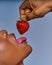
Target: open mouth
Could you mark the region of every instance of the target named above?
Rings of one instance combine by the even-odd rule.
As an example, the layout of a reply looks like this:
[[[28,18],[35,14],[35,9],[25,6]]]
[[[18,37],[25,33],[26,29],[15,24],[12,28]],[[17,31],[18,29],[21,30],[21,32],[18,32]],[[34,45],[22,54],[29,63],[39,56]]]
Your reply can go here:
[[[19,44],[23,44],[21,43],[26,42],[27,38],[25,37],[21,37],[17,39],[17,41]]]
[[[10,36],[14,37],[19,44],[23,44],[21,43],[26,42],[27,44],[27,38],[25,37],[21,37],[17,39],[16,38],[15,34],[13,33],[11,33]]]

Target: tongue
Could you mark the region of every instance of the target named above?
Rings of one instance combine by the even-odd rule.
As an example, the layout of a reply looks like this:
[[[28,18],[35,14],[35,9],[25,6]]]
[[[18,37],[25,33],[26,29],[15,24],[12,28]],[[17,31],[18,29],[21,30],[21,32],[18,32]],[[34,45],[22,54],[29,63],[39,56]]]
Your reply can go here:
[[[17,41],[20,45],[21,44],[27,40],[27,38],[25,37],[21,37],[17,39]]]

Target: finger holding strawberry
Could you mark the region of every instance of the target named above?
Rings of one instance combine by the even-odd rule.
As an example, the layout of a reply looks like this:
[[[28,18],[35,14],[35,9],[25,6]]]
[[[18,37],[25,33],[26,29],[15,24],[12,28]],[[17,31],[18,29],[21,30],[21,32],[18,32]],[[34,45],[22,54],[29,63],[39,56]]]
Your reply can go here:
[[[17,21],[16,25],[17,29],[20,34],[23,34],[28,31],[28,30],[30,26],[28,22],[24,20],[22,20],[21,17],[19,21]]]

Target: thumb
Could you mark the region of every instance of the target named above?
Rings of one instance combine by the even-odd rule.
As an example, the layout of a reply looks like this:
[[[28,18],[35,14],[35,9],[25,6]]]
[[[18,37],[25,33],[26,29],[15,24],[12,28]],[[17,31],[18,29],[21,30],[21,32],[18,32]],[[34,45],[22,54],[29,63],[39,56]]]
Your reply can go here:
[[[35,14],[35,10],[34,10],[26,15],[28,21],[29,20],[36,18],[38,16]]]

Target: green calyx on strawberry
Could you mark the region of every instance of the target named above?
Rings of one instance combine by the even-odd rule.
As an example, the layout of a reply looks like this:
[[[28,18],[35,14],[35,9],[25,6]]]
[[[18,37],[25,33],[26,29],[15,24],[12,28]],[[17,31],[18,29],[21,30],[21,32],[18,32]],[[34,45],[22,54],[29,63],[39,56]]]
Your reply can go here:
[[[24,21],[20,18],[19,22],[18,20],[16,24],[18,32],[21,34],[23,34],[28,31],[30,25],[29,24],[27,21]]]

